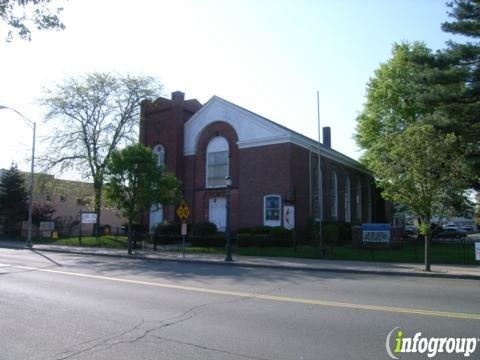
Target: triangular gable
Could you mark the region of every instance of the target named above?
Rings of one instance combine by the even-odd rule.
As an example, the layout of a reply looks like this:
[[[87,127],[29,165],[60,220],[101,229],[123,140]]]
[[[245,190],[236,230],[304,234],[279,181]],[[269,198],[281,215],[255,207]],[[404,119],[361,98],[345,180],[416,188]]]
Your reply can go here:
[[[318,153],[318,142],[261,116],[217,96],[213,96],[210,100],[205,103],[185,124],[184,133],[184,155],[192,155],[196,153],[198,140],[200,135],[205,128],[212,123],[222,121],[231,125],[237,133],[238,139],[237,145],[239,149],[253,147],[284,143],[292,143],[302,147],[314,153]],[[321,156],[354,168],[363,172],[368,172],[365,168],[355,160],[333,149],[327,147],[320,145]]]
[[[232,126],[238,137],[238,147],[242,148],[288,142],[290,141],[290,131],[251,112],[221,98],[217,96],[213,96],[208,102],[185,123],[184,140],[184,151],[185,155],[195,154],[198,139],[203,129],[212,123],[220,121],[225,122]]]

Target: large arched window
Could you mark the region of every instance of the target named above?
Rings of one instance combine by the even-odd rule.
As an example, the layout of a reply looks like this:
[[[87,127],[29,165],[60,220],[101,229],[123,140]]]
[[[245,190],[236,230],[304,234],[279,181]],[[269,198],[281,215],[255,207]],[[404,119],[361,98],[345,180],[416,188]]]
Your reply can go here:
[[[153,154],[154,152],[157,156],[157,166],[165,166],[165,150],[163,146],[159,144],[160,145],[156,145],[153,149]]]
[[[225,178],[229,173],[229,161],[228,157],[229,153],[229,146],[227,141],[224,137],[218,136],[212,139],[207,146],[206,169],[206,187],[208,188],[225,187]]]
[[[338,215],[338,179],[337,175],[335,171],[334,170],[331,174],[331,214],[332,218],[337,219]]]
[[[345,178],[345,182],[344,201],[345,221],[346,222],[351,222],[351,203],[350,184],[350,180],[348,176]]]
[[[358,220],[362,221],[362,200],[361,195],[362,185],[360,180],[357,181],[356,201],[356,215]]]

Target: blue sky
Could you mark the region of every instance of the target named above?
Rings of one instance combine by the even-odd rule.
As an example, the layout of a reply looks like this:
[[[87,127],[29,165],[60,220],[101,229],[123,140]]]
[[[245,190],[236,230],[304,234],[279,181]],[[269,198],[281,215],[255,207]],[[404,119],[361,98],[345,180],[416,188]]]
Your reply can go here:
[[[63,3],[65,10],[63,18],[67,28],[64,32],[34,32],[32,43],[16,39],[11,43],[0,42],[0,105],[13,107],[38,122],[40,137],[47,135],[50,129],[42,121],[42,110],[36,103],[44,87],[48,87],[68,76],[93,71],[129,72],[157,76],[164,85],[166,95],[175,90],[185,91],[187,98],[196,98],[204,104],[212,95],[217,95],[312,138],[317,138],[316,91],[320,93],[321,126],[332,126],[332,147],[353,158],[359,158],[360,152],[352,139],[357,114],[362,110],[367,82],[380,63],[388,60],[394,41],[425,41],[431,49],[441,49],[452,36],[441,31],[440,24],[447,19],[447,8],[443,0],[307,0],[303,1],[243,0],[208,1],[204,0],[146,0],[126,1],[71,0]],[[28,170],[31,132],[14,113],[0,110],[0,167],[7,167],[15,160],[21,169]],[[48,151],[40,143],[39,152]],[[0,27],[0,37],[5,33],[5,28]]]

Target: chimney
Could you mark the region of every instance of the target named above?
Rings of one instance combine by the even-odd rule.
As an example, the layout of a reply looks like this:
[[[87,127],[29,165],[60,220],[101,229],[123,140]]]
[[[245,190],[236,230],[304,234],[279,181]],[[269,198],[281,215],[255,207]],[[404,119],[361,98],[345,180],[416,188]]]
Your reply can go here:
[[[172,102],[175,104],[183,104],[185,98],[185,94],[183,92],[179,91],[174,91],[176,92],[172,92],[171,95]]]
[[[329,127],[323,127],[323,145],[326,147],[331,148],[331,128]]]

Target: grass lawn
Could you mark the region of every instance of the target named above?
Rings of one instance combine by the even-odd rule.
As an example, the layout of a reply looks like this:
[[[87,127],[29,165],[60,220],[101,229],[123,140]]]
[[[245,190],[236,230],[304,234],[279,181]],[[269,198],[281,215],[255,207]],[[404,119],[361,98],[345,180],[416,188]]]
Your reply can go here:
[[[337,246],[332,246],[328,247],[326,256],[322,256],[318,247],[314,246],[299,246],[296,253],[291,247],[234,247],[234,254],[246,256],[284,257],[299,258],[344,260],[361,261],[395,262],[414,263],[424,263],[424,249],[423,245],[413,245],[409,244],[398,250],[392,249],[356,249],[349,245]],[[459,264],[465,264],[480,265],[475,261],[474,254],[474,247],[473,243],[456,243],[451,244],[434,244],[431,248],[431,255],[432,263]],[[193,253],[225,254],[225,248],[213,248],[189,247],[185,251]]]
[[[128,240],[126,236],[122,236],[104,235],[97,238],[90,236],[83,236],[80,243],[78,236],[61,238],[57,240],[52,240],[47,242],[48,244],[55,245],[81,246],[90,247],[116,248],[119,249],[128,249]]]
[[[296,253],[292,247],[234,247],[234,255],[269,257],[281,257],[343,260],[364,261],[419,263],[424,263],[424,249],[423,244],[405,243],[401,249],[378,248],[374,249],[355,249],[351,245],[333,246],[328,246],[326,256],[321,255],[318,246],[298,246]],[[431,248],[431,263],[436,264],[461,264],[480,265],[474,258],[474,242],[450,242],[448,243],[434,243]],[[128,249],[128,241],[126,236],[111,236],[90,237],[92,236],[83,237],[80,243],[77,236],[63,238],[47,242],[47,244],[124,249]],[[186,247],[186,253],[225,254],[225,247]],[[177,250],[172,251],[181,251],[180,245]]]

